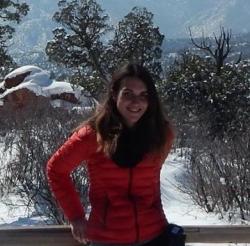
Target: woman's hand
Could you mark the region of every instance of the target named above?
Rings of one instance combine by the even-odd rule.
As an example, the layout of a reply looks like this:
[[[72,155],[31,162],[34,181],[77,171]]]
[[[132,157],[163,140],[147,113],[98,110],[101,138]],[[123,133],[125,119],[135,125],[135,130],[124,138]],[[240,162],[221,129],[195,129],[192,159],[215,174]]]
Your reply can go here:
[[[85,234],[86,232],[86,225],[87,223],[85,219],[76,219],[72,221],[70,221],[70,225],[73,237],[79,242],[87,245],[88,241]]]

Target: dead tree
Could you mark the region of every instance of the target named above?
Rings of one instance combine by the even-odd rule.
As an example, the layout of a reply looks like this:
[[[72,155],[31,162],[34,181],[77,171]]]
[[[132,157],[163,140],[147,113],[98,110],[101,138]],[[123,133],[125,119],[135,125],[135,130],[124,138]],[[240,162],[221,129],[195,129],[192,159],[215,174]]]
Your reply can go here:
[[[217,75],[220,75],[221,69],[223,67],[225,60],[230,52],[232,47],[230,43],[230,42],[232,35],[231,29],[226,31],[225,32],[224,27],[220,27],[220,33],[217,37],[215,33],[213,33],[213,38],[215,42],[215,47],[212,46],[213,42],[212,43],[212,38],[208,37],[205,37],[203,32],[202,37],[200,43],[196,42],[193,37],[192,34],[191,30],[189,27],[189,32],[191,41],[194,46],[202,50],[203,50],[209,54],[214,58],[216,66]]]

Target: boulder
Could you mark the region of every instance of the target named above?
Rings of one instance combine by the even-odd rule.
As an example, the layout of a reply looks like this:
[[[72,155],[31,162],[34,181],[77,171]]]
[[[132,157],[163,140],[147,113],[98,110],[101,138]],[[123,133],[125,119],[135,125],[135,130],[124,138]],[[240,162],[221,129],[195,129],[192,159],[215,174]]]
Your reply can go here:
[[[29,72],[23,72],[25,73],[18,74],[14,77],[8,77],[4,79],[4,87],[7,89],[9,89],[16,86],[20,84],[24,81],[27,76],[31,74],[31,71],[27,71]]]
[[[38,98],[42,98],[50,102],[53,107],[63,107],[70,111],[75,105],[82,107],[90,106],[90,100],[82,95],[82,88],[78,86],[74,86],[68,82],[52,80],[48,72],[38,67],[29,65],[30,66],[24,66],[14,70],[6,76],[5,76],[4,80],[0,85],[0,101],[5,103],[0,104],[0,107],[4,107],[5,104],[8,104],[12,108],[17,109],[25,107],[30,105],[36,103]]]

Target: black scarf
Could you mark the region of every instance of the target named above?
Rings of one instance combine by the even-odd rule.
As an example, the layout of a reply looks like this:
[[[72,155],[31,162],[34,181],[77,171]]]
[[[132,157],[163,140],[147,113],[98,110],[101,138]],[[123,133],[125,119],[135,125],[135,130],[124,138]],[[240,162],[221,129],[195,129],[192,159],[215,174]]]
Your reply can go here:
[[[117,146],[115,153],[112,155],[112,159],[118,166],[126,168],[133,167],[137,165],[143,158],[145,154],[148,150],[148,146],[147,135],[144,131],[144,134],[141,129],[135,126],[130,128],[124,127],[123,128],[120,135],[118,139]]]

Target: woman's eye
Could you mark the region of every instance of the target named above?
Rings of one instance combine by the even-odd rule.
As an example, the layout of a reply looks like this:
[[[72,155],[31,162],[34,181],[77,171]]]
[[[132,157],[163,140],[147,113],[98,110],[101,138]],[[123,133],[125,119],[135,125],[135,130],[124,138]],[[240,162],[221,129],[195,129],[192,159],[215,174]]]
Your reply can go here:
[[[140,98],[143,100],[148,100],[148,95],[146,94],[142,94],[144,95],[140,95]]]
[[[131,92],[125,91],[127,92],[123,92],[123,96],[126,98],[130,98],[134,96],[133,95]]]
[[[148,94],[144,94],[136,95],[131,92],[127,91],[124,91],[122,94],[123,98],[129,100],[134,100],[136,99],[142,101],[147,101],[148,99]]]

